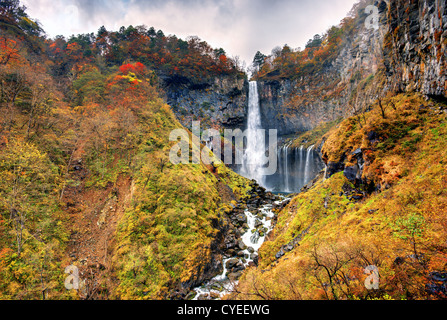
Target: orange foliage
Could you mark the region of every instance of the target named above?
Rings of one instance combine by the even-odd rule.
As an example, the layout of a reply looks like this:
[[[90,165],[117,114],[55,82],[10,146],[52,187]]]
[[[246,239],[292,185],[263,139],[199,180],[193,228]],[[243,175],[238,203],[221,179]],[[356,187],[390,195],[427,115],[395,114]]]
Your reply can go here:
[[[3,36],[1,40],[0,38],[0,65],[4,65],[9,63],[12,62],[16,62],[20,59],[19,48],[19,44],[18,42],[8,38],[4,37]]]

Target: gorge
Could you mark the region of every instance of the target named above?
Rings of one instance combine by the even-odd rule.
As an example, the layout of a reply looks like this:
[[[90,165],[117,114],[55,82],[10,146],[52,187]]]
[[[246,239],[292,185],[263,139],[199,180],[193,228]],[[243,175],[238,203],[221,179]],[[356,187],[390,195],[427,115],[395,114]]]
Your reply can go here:
[[[127,26],[113,32],[102,27],[95,33],[49,38],[17,0],[4,0],[0,8],[0,299],[171,300],[201,299],[280,300],[445,300],[447,296],[447,93],[447,4],[440,0],[360,0],[345,19],[309,41],[304,48],[277,47],[268,56],[259,53],[250,74],[237,59],[193,36],[184,40],[144,26]],[[234,158],[239,150],[236,142],[225,140],[225,129],[246,131],[240,165],[223,164],[217,151],[229,150]],[[380,289],[369,290],[364,284],[371,266],[380,273]],[[377,29],[365,24],[371,4],[377,9]],[[170,161],[170,154],[186,153],[186,161],[177,163]],[[220,139],[205,139],[200,128],[213,130]],[[67,280],[77,277],[83,287],[77,289]],[[277,130],[277,140],[271,148],[270,130]],[[197,155],[208,155],[212,162],[198,161]],[[268,171],[274,161],[277,170]]]

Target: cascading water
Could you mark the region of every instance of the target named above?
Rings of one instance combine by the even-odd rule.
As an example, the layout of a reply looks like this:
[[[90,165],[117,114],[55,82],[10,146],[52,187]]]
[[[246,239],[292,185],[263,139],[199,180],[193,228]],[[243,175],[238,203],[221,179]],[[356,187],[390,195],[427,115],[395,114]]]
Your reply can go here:
[[[313,158],[313,150],[314,146],[310,146],[307,151],[306,162],[305,161],[304,184],[305,184],[309,181],[310,177],[311,169],[311,165]]]
[[[291,148],[291,141],[279,147],[277,152],[278,168],[276,174],[266,177],[266,188],[274,192],[289,193],[299,192],[310,180],[314,178],[317,173],[324,169],[324,164],[321,160],[314,146],[307,148],[301,145],[299,148]]]
[[[249,96],[246,137],[247,137],[246,147],[243,155],[242,164],[240,168],[239,173],[245,177],[251,179],[256,180],[258,184],[273,192],[290,193],[297,192],[311,180],[316,173],[323,169],[323,165],[312,145],[306,151],[302,145],[299,149],[291,150],[291,141],[277,148],[277,170],[276,174],[268,176],[264,175],[265,155],[266,147],[265,132],[262,128],[261,122],[260,105],[257,82],[252,80],[249,84]]]
[[[263,168],[265,156],[265,137],[261,125],[261,120],[258,90],[256,81],[251,81],[249,84],[249,101],[248,112],[247,135],[247,146],[245,151],[241,170],[241,174],[247,178],[256,180],[260,186],[264,186],[265,182],[265,177],[263,172]]]
[[[290,142],[290,143],[284,146],[282,150],[283,150],[284,168],[284,192],[289,193],[293,192],[292,187],[291,189],[290,184],[292,176],[291,163],[289,160],[292,160],[291,154],[289,151],[290,146],[292,142]]]
[[[258,184],[270,190],[285,193],[298,192],[322,167],[321,161],[315,154],[314,145],[305,150],[303,146],[294,150],[290,148],[292,142],[288,142],[276,150],[278,161],[278,168],[275,175],[265,175],[264,171],[266,144],[264,133],[262,129],[257,83],[252,81],[249,87],[249,106],[248,111],[247,142],[240,169],[240,174],[250,179],[256,180]],[[273,229],[272,220],[274,213],[272,209],[272,204],[267,204],[260,207],[257,212],[246,208],[245,213],[247,230],[240,236],[240,240],[245,245],[245,249],[237,252],[237,256],[225,256],[222,262],[223,266],[223,272],[201,286],[194,289],[196,293],[194,300],[205,297],[220,298],[233,290],[237,282],[229,279],[229,272],[234,269],[234,263],[241,265],[243,269],[253,263],[259,249],[265,240],[266,235]],[[276,201],[277,205],[289,199],[283,196],[281,201]],[[212,141],[208,141],[206,147],[212,147]]]
[[[213,293],[216,298],[221,298],[235,289],[233,288],[237,285],[238,281],[231,281],[227,276],[228,271],[226,267],[227,262],[234,259],[238,259],[246,268],[253,262],[253,258],[257,253],[260,248],[265,241],[266,235],[273,229],[272,220],[274,216],[272,204],[266,204],[259,208],[259,214],[254,214],[247,209],[245,213],[247,220],[248,229],[241,237],[242,242],[248,247],[243,251],[242,249],[243,257],[231,257],[223,259],[223,272],[200,287],[195,288],[194,291],[197,293],[193,300],[198,300],[202,296],[209,296]],[[257,222],[261,224],[264,230],[264,234],[261,236],[256,226]],[[279,204],[289,199],[284,197],[283,199],[275,202],[275,204]]]

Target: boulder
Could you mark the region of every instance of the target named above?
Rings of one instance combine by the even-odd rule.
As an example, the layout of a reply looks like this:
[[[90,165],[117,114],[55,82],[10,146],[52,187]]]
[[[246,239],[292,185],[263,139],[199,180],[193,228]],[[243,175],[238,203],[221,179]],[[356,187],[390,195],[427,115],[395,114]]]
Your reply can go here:
[[[235,258],[228,260],[226,263],[226,268],[229,270],[233,269],[240,261],[238,260],[240,259]]]
[[[247,247],[243,241],[241,239],[238,243],[238,245],[241,250],[245,250]]]
[[[235,281],[239,279],[242,275],[242,271],[238,271],[236,272],[232,272],[227,275],[227,276],[231,281]]]
[[[349,166],[345,167],[344,174],[347,179],[352,182],[355,181],[356,181],[359,171],[359,167],[356,165],[352,165],[354,166]]]
[[[256,265],[258,264],[259,256],[255,251],[254,254],[253,252],[250,256],[250,258]]]
[[[341,162],[328,162],[327,167],[327,176],[328,178],[337,173],[343,170],[343,163]]]
[[[379,137],[377,133],[373,131],[371,131],[367,133],[367,137],[370,142],[373,143],[377,141]]]
[[[276,259],[279,259],[285,255],[285,254],[282,248],[281,249],[275,256]]]

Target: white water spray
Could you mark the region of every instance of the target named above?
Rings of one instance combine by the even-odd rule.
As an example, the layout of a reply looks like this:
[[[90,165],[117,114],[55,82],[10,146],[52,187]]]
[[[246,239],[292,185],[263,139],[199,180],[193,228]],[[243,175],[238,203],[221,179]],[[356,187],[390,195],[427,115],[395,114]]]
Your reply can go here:
[[[265,176],[263,170],[265,159],[265,136],[261,126],[261,120],[258,90],[256,81],[251,81],[249,84],[249,101],[248,116],[247,139],[247,147],[245,151],[241,170],[241,174],[247,178],[256,180],[260,186],[265,186]]]
[[[306,184],[309,182],[310,178],[311,163],[313,162],[313,152],[314,144],[307,149],[307,152],[305,166],[304,184]]]

